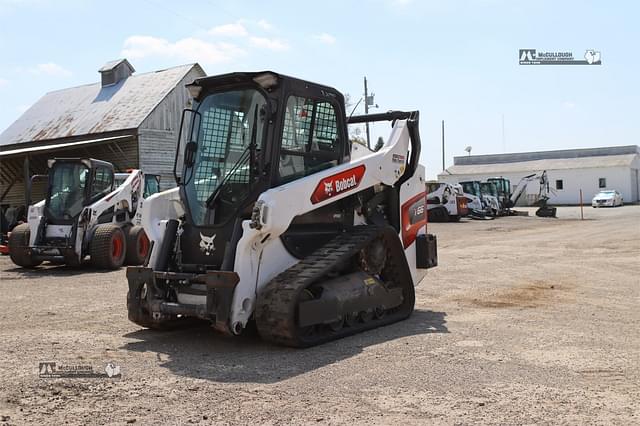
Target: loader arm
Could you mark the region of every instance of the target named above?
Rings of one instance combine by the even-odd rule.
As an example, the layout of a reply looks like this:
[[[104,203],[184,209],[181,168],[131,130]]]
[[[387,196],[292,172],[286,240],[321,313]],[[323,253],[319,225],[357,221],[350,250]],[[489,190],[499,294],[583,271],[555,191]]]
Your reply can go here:
[[[142,201],[143,173],[136,169],[131,171],[123,182],[112,191],[92,204],[85,207],[80,215],[78,222],[78,231],[76,237],[76,252],[81,253],[87,249],[92,237],[92,233],[98,223],[111,223],[122,225],[132,222],[133,219]]]
[[[259,229],[263,235],[270,235],[275,238],[282,234],[289,226],[293,218],[351,195],[354,189],[362,190],[381,183],[390,186],[400,183],[405,174],[411,176],[416,171],[406,167],[406,159],[410,153],[409,148],[411,144],[408,120],[396,120],[387,143],[379,150],[356,160],[266,191],[258,198],[250,226]],[[277,215],[269,215],[269,211],[277,212]]]

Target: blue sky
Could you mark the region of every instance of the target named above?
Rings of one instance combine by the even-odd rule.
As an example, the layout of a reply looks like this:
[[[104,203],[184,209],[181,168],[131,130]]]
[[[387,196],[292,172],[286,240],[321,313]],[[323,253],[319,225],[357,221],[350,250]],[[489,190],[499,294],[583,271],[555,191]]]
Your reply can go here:
[[[446,165],[451,165],[453,155],[465,155],[464,148],[470,145],[474,154],[634,144],[640,144],[640,95],[638,43],[640,39],[640,7],[638,2],[574,1],[511,1],[493,0],[445,1],[391,0],[302,2],[298,1],[140,0],[130,1],[0,0],[0,132],[47,91],[98,81],[97,69],[106,61],[126,56],[139,73],[198,61],[209,75],[233,71],[269,69],[332,86],[358,100],[362,93],[362,79],[366,74],[380,111],[392,109],[421,110],[422,160],[431,178],[441,170],[441,119],[446,121]],[[548,51],[572,51],[579,58],[587,48],[601,51],[602,66],[518,66],[518,48],[535,48]],[[387,135],[388,128],[380,123],[373,128],[374,137]]]

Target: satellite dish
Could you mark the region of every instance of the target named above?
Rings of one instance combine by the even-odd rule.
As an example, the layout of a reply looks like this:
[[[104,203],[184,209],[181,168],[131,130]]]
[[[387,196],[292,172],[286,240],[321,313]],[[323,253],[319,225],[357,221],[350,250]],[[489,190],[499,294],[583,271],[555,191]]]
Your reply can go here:
[[[472,150],[472,146],[468,146],[464,149],[470,156],[470,154]]]

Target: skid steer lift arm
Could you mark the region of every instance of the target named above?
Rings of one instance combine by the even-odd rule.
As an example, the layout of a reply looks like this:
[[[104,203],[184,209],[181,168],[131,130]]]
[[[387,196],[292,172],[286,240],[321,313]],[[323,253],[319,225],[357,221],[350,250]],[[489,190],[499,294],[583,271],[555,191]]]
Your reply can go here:
[[[402,111],[389,111],[384,113],[354,116],[348,118],[347,123],[352,124],[383,121],[391,121],[394,123],[398,120],[406,120],[406,124],[410,140],[410,157],[403,177],[395,185],[400,185],[415,174],[419,162],[421,147],[421,143],[419,133],[419,111],[412,111],[408,112]]]

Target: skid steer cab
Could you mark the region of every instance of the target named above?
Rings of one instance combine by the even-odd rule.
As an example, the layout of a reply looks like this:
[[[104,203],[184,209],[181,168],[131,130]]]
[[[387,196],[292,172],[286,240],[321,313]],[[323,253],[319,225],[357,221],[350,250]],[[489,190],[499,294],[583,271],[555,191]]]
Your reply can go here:
[[[53,159],[48,161],[47,194],[45,199],[28,207],[27,222],[15,227],[9,236],[9,253],[12,261],[17,265],[28,268],[34,267],[45,261],[75,266],[81,264],[88,255],[95,268],[116,269],[125,263],[134,265],[143,263],[149,251],[149,241],[142,227],[135,223],[136,214],[141,208],[143,197],[144,175],[140,170],[132,170],[127,174],[115,173],[111,163],[93,159]]]
[[[142,224],[153,246],[147,266],[127,268],[129,289],[127,301],[129,319],[142,326],[159,329],[177,326],[190,318],[208,319],[220,331],[237,336],[253,320],[262,339],[290,346],[311,346],[407,318],[414,309],[414,287],[437,262],[436,237],[426,233],[426,201],[424,167],[420,165],[419,113],[398,111],[346,119],[344,96],[333,88],[270,72],[228,74],[199,79],[187,86],[193,97],[193,108],[184,111],[180,135],[188,135],[178,143],[174,171],[178,187],[147,198],[142,209]],[[385,120],[391,124],[387,143],[376,152],[350,142],[346,125]]]

